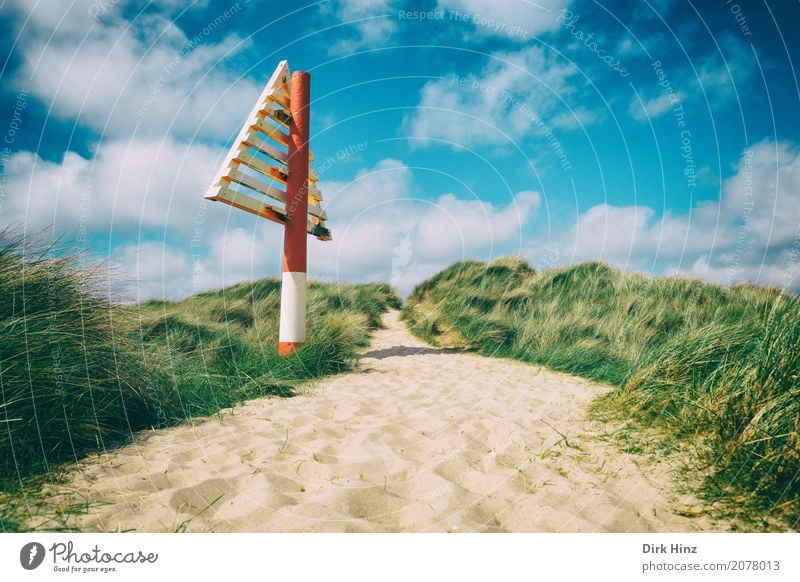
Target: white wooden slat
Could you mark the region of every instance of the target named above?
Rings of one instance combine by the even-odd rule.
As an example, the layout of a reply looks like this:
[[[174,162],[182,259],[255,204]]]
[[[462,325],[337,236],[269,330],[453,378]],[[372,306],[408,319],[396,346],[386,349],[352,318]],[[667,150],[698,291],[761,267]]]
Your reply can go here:
[[[290,102],[288,93],[278,90],[277,90],[268,95],[268,99],[278,104],[282,107],[288,112],[290,109]]]
[[[229,174],[227,179],[244,185],[264,195],[283,203],[286,201],[286,193],[251,175],[233,169]]]
[[[327,213],[317,204],[313,203],[309,201],[308,208],[308,214],[315,216],[323,220],[327,220]]]
[[[260,109],[261,118],[268,117],[288,130],[291,120],[289,113],[279,108],[274,107],[274,104],[268,103]]]
[[[261,111],[259,114],[259,122],[251,126],[287,148],[288,147],[289,141],[289,136],[278,128],[265,121]]]
[[[275,188],[253,176],[235,170],[230,173],[228,179],[232,181],[243,185],[286,205],[286,193],[279,189]],[[308,214],[312,215],[323,220],[327,220],[327,213],[323,210],[319,204],[310,199],[308,205]]]
[[[288,153],[282,151],[262,139],[255,130],[251,129],[242,141],[246,145],[253,147],[271,158],[284,164],[288,164]]]
[[[323,196],[321,192],[317,187],[315,183],[309,181],[309,185],[308,187],[309,193],[309,197],[317,200],[318,201],[323,201]]]
[[[273,73],[227,154],[206,194],[206,198],[223,202],[277,222],[285,222],[285,211],[230,187],[231,182],[236,182],[259,193],[285,204],[285,192],[260,179],[285,182],[287,173],[284,168],[271,165],[247,149],[251,147],[281,164],[288,165],[288,154],[275,145],[288,147],[289,136],[281,127],[288,129],[291,122],[290,109],[290,73],[287,61],[281,61]],[[318,174],[309,168],[309,201],[308,212],[311,218],[308,222],[308,232],[323,240],[330,240],[330,234],[324,223],[328,215],[320,206],[322,195],[316,185]],[[242,165],[252,169],[256,175],[243,172]],[[267,117],[278,125],[272,126]],[[310,162],[314,154],[309,152]]]
[[[288,62],[284,60],[279,63],[266,85],[260,97],[254,106],[219,169],[206,194],[207,199],[214,196],[223,178],[231,168],[231,162],[238,154],[241,145],[251,131],[251,127],[259,122],[264,117],[259,117],[259,113],[267,109],[275,110],[267,97],[278,87],[290,87],[290,74]]]
[[[236,191],[226,186],[222,186],[215,189],[214,194],[210,199],[223,202],[252,213],[281,223],[285,223],[285,211],[277,207],[262,202],[241,192]],[[314,234],[315,225],[312,219],[307,222],[307,232]],[[330,240],[330,237],[317,237],[323,240]],[[323,221],[320,221],[320,225],[326,228]]]
[[[213,200],[222,201],[263,217],[271,219],[281,223],[285,223],[285,212],[279,208],[264,203],[252,197],[224,186],[216,190]]]
[[[285,168],[279,168],[275,166],[271,166],[260,158],[250,153],[246,147],[244,147],[235,160],[257,171],[274,180],[281,182],[285,184],[287,177],[287,172]]]

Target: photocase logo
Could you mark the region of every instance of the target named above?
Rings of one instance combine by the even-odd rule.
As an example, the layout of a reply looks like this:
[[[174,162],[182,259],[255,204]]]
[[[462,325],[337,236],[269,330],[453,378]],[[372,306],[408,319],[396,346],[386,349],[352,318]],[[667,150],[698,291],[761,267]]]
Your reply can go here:
[[[33,570],[40,566],[45,557],[45,549],[43,545],[37,542],[30,542],[23,546],[20,552],[20,562],[23,568],[27,570]]]

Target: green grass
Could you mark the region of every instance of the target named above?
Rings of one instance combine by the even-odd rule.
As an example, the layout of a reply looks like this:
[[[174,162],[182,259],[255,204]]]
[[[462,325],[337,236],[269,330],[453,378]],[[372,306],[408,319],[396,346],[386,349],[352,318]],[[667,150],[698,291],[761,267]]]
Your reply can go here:
[[[381,313],[399,305],[399,299],[387,284],[345,285],[311,282],[308,291],[308,335],[306,344],[290,358],[277,356],[277,345],[280,286],[277,280],[267,279],[196,295],[180,302],[152,301],[130,307],[112,302],[101,291],[100,278],[78,266],[74,257],[51,258],[46,249],[36,249],[6,232],[0,234],[0,470],[0,532],[17,530],[25,517],[13,508],[25,505],[23,492],[34,491],[43,478],[55,477],[64,462],[78,460],[89,452],[105,450],[130,440],[135,430],[166,426],[209,415],[251,398],[267,395],[290,395],[298,383],[346,369],[356,359],[358,350],[367,345],[369,331],[379,325]]]
[[[695,460],[708,468],[702,492],[709,500],[719,500],[750,514],[782,519],[793,528],[800,519],[800,300],[776,289],[741,284],[728,288],[682,277],[652,278],[635,274],[623,274],[602,263],[590,262],[537,274],[522,259],[506,258],[487,263],[467,260],[456,263],[418,286],[408,300],[402,315],[414,333],[434,344],[466,347],[485,354],[522,360],[618,386],[594,405],[595,413],[642,427],[656,427],[665,450],[683,442],[702,440],[703,458]]]
[[[379,325],[381,315],[391,307],[399,307],[399,301],[389,286],[384,284],[341,285],[313,282],[309,284],[307,299],[308,336],[306,344],[291,358],[278,357],[277,346],[280,285],[277,280],[265,279],[259,281],[196,295],[180,302],[148,302],[130,310],[137,316],[131,331],[138,337],[139,354],[160,379],[158,384],[172,387],[153,391],[147,399],[164,425],[190,418],[207,415],[247,399],[269,394],[290,395],[298,382],[345,370],[356,359],[358,350],[367,345],[369,331]]]

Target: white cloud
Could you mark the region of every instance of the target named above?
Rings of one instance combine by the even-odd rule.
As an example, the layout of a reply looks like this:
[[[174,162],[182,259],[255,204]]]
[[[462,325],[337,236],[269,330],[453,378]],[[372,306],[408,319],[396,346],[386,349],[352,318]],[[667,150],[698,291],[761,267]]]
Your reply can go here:
[[[73,4],[61,2],[18,3],[20,30],[17,52],[21,59],[17,80],[51,108],[53,114],[74,119],[102,134],[158,137],[166,135],[189,137],[197,135],[226,139],[245,116],[258,94],[258,84],[227,71],[224,61],[250,43],[233,34],[225,34],[237,18],[243,18],[243,10],[237,8],[211,15],[196,37],[189,38],[166,16],[158,14],[139,15],[133,22],[122,18],[118,4],[80,1]],[[104,6],[96,19],[89,12],[98,6]]]
[[[600,116],[596,113],[583,107],[576,107],[568,111],[554,116],[551,122],[551,127],[568,130],[582,129],[595,123],[599,120]]]
[[[58,0],[43,0],[33,3],[22,0],[11,0],[7,3],[9,10],[16,10],[22,14],[29,27],[25,32],[50,36],[57,31],[63,34],[83,35],[91,25],[97,23],[99,18],[118,18],[121,8],[120,3],[116,2],[101,3],[94,0],[74,0],[70,2],[62,2]]]
[[[45,161],[34,153],[23,151],[10,157],[6,170],[6,189],[8,199],[3,210],[4,219],[10,222],[23,222],[30,228],[34,229],[53,224],[59,232],[76,232],[87,229],[99,233],[108,233],[113,230],[148,228],[172,229],[185,233],[193,229],[193,222],[204,193],[224,152],[201,144],[188,144],[170,139],[158,140],[131,139],[104,142],[90,161],[69,150],[60,163]]]
[[[484,69],[477,76],[461,77],[454,75],[426,83],[422,89],[421,100],[413,115],[406,119],[405,127],[408,135],[423,139],[418,143],[425,145],[425,139],[438,139],[452,141],[465,146],[503,143],[509,140],[518,140],[537,131],[537,120],[541,118],[546,124],[550,117],[559,114],[560,99],[575,90],[569,79],[576,73],[574,68],[558,61],[539,47],[530,47],[517,52],[493,54]]]
[[[668,70],[669,89],[674,92],[668,95],[658,87],[657,92],[645,90],[642,95],[634,95],[629,106],[629,112],[635,120],[643,122],[660,116],[688,100],[700,100],[713,108],[728,105],[732,99],[742,99],[740,94],[756,73],[756,63],[753,53],[742,41],[729,35],[723,35],[718,42],[718,50],[696,60],[692,67],[672,68]]]
[[[378,162],[374,168],[360,170],[352,180],[346,182],[324,181],[320,182],[320,188],[325,197],[324,204],[326,208],[335,209],[335,213],[330,215],[353,217],[360,213],[371,209],[386,202],[399,200],[407,196],[411,186],[412,174],[409,168],[399,160],[391,158],[387,158]]]
[[[764,141],[743,154],[732,177],[725,182],[720,201],[699,203],[689,214],[657,216],[652,207],[599,205],[584,211],[570,228],[554,233],[552,237],[527,240],[523,232],[540,207],[539,193],[521,191],[502,204],[460,198],[448,193],[428,201],[413,196],[413,172],[399,160],[386,159],[358,173],[351,182],[323,182],[334,242],[309,241],[309,271],[312,276],[341,281],[390,281],[405,295],[418,283],[454,261],[467,257],[484,259],[524,250],[538,268],[598,258],[626,269],[639,271],[656,268],[666,273],[681,273],[726,283],[746,280],[800,289],[800,149],[791,143]],[[204,232],[203,243],[209,251],[195,261],[188,236],[184,244],[161,247],[145,244],[139,253],[132,246],[121,251],[126,273],[137,273],[141,296],[180,296],[191,292],[279,274],[282,230],[271,223],[256,220],[250,228],[220,223]],[[227,207],[212,204],[205,218],[226,214]],[[141,264],[132,263],[132,256],[143,257]]]
[[[505,0],[501,2],[494,0],[439,0],[437,8],[445,11],[456,12],[463,15],[463,19],[474,27],[474,33],[479,36],[504,38],[527,43],[534,35],[556,28],[559,11],[570,5],[570,0]]]
[[[784,141],[777,142],[763,141],[750,149],[751,154],[746,151],[737,165],[737,173],[726,182],[723,203],[724,215],[730,220],[741,219],[747,212],[750,231],[760,245],[789,245],[800,232],[800,149],[797,144]]]
[[[485,252],[496,254],[495,249],[521,238],[521,229],[540,207],[540,195],[532,191],[524,191],[516,194],[507,206],[501,207],[479,200],[464,200],[456,198],[452,193],[440,196],[418,220],[417,242],[429,258],[444,258],[452,256],[478,254]]]
[[[140,301],[153,298],[174,299],[186,296],[195,291],[192,286],[191,269],[191,258],[186,252],[166,245],[162,242],[151,242],[144,241],[134,244],[127,244],[120,247],[113,253],[110,265],[113,279],[121,289],[121,295],[117,298],[126,301]]]
[[[630,102],[629,111],[633,118],[641,122],[659,117],[674,108],[680,106],[681,102],[685,100],[686,94],[680,93],[666,94],[651,98],[642,100],[640,95],[634,95]]]
[[[454,261],[467,257],[487,258],[518,251],[522,244],[522,230],[537,212],[540,202],[540,194],[526,190],[510,197],[506,205],[498,205],[477,199],[465,200],[447,192],[433,200],[420,199],[412,195],[412,175],[409,168],[397,160],[387,159],[378,163],[374,168],[360,172],[351,182],[325,183],[320,186],[328,198],[327,208],[334,239],[331,244],[310,240],[309,261],[311,274],[336,280],[393,281],[402,293],[408,293],[416,283]]]
[[[112,276],[123,300],[138,301],[154,298],[179,299],[198,292],[230,286],[241,282],[280,276],[283,230],[275,224],[260,220],[248,228],[230,225],[226,230],[214,229],[204,232],[199,243],[188,238],[178,242],[142,241],[126,244],[116,248],[109,254]],[[214,209],[218,214],[227,207],[215,205]]]
[[[416,25],[419,21],[415,17],[403,16],[399,13],[434,12],[438,14],[437,22],[443,22],[447,30],[461,38],[499,38],[521,43],[529,42],[535,35],[556,28],[558,12],[570,4],[570,0],[507,0],[500,2],[489,0],[440,0],[436,3],[423,6],[398,0],[332,0],[321,7],[323,14],[331,17],[332,21],[347,26],[336,29],[336,41],[329,44],[328,51],[335,55],[347,54],[359,50],[384,46],[398,31],[398,20],[409,20]]]
[[[324,7],[338,22],[347,25],[345,29],[337,28],[336,32],[338,40],[329,46],[329,52],[336,55],[347,54],[365,48],[372,48],[385,45],[386,41],[397,29],[396,21],[398,0],[334,0]]]
[[[214,271],[219,274],[215,286],[228,286],[245,280],[256,279],[269,275],[276,276],[280,275],[283,238],[283,229],[278,224],[262,222],[256,223],[255,228],[246,229],[238,227],[228,229],[216,235],[211,242],[211,250],[207,258],[208,264],[214,266]]]
[[[640,48],[634,46],[633,39],[626,37],[619,42],[617,46],[616,51],[621,54],[628,54],[634,50],[634,48]]]
[[[475,199],[466,200],[449,193],[428,201],[413,196],[413,176],[410,168],[396,159],[384,159],[370,169],[359,172],[351,182],[329,182],[319,185],[326,196],[333,242],[322,242],[309,237],[309,275],[335,281],[391,281],[403,293],[409,293],[415,284],[457,260],[467,257],[486,259],[510,253],[518,253],[523,244],[522,231],[539,209],[540,195],[528,190],[509,197],[506,204],[495,204]],[[125,299],[178,298],[203,290],[228,286],[238,282],[280,275],[283,229],[262,219],[243,220],[250,216],[218,203],[204,203],[192,188],[181,194],[188,205],[179,213],[183,220],[169,229],[170,242],[138,239],[140,206],[122,207],[113,222],[115,233],[128,227],[133,233],[128,242],[115,248],[108,256],[120,277]],[[62,166],[55,164],[40,173],[50,181],[36,184],[50,185],[65,196],[65,183],[69,181],[70,195],[85,176],[87,161],[72,153]],[[60,227],[80,218],[74,214],[58,213]],[[161,227],[164,220],[156,218],[166,207],[148,216]],[[105,228],[110,228],[110,217],[106,213]],[[141,222],[143,230],[151,223]]]
[[[739,93],[745,90],[747,84],[757,72],[757,63],[750,46],[732,35],[722,35],[718,41],[719,52],[715,52],[699,62],[697,76],[694,80],[700,85],[699,89],[706,94],[706,98],[712,100],[712,105],[721,100],[727,101],[734,98],[740,99]]]
[[[763,141],[743,153],[734,175],[725,182],[720,201],[699,203],[688,215],[667,214],[658,219],[653,208],[645,206],[620,207],[604,204],[593,207],[582,213],[570,228],[530,242],[526,253],[536,265],[565,264],[588,259],[602,259],[623,268],[638,270],[659,266],[667,272],[688,274],[728,284],[739,281],[750,281],[800,290],[800,147],[787,142]]]

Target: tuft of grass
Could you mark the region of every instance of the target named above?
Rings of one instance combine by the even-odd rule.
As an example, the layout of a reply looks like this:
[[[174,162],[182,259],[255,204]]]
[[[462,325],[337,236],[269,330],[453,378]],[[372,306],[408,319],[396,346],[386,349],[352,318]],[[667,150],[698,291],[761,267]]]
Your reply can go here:
[[[198,294],[181,301],[152,300],[136,305],[120,305],[102,294],[99,276],[79,267],[74,256],[51,257],[53,249],[37,249],[7,231],[0,233],[0,384],[0,492],[8,509],[32,480],[53,477],[62,463],[124,443],[139,429],[172,425],[218,412],[248,399],[268,395],[290,396],[298,383],[347,369],[356,360],[359,350],[367,345],[370,331],[380,325],[381,314],[401,304],[395,292],[386,284],[350,285],[310,282],[307,299],[308,327],[306,344],[290,358],[277,356],[279,318],[280,282],[271,278]],[[0,511],[0,530],[20,529],[20,511]]]
[[[412,332],[434,344],[465,346],[485,354],[519,359],[617,386],[616,390],[599,399],[594,406],[595,413],[643,427],[657,427],[663,449],[670,450],[681,440],[704,442],[702,463],[711,468],[703,486],[706,496],[763,516],[782,518],[792,528],[800,521],[800,299],[776,289],[741,284],[727,288],[683,277],[652,278],[636,274],[623,274],[600,262],[589,262],[536,274],[525,262],[513,257],[487,263],[465,260],[454,264],[415,288],[402,313]]]
[[[147,384],[142,378],[143,361],[130,337],[118,332],[126,316],[100,295],[93,274],[79,271],[71,258],[49,258],[26,247],[20,238],[4,240],[0,237],[0,356],[0,476],[21,479],[29,475],[46,472],[65,460],[78,458],[89,451],[110,447],[126,440],[132,432],[148,425],[152,415],[146,397]]]
[[[388,286],[335,285],[315,282],[309,285],[307,310],[309,325],[307,343],[290,358],[278,357],[277,349],[280,286],[276,281],[264,280],[223,290],[199,294],[180,302],[164,303],[147,303],[127,309],[135,314],[136,323],[128,331],[137,336],[140,355],[147,362],[160,386],[169,388],[149,391],[149,400],[163,425],[210,414],[245,400],[266,395],[290,395],[298,382],[344,370],[356,360],[358,350],[367,344],[369,331],[379,324],[381,314],[397,302],[396,296]]]

